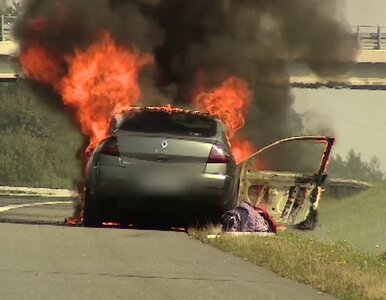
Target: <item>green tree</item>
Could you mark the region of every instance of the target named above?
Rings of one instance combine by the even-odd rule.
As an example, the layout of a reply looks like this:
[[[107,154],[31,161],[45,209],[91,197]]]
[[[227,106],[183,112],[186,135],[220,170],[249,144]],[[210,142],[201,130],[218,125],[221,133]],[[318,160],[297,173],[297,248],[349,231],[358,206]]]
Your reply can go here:
[[[0,0],[0,7],[1,13],[2,15],[11,16],[16,16],[20,14],[22,9],[22,5],[21,2],[16,1],[12,1],[12,2],[10,5],[7,0]]]
[[[353,179],[362,180],[372,182],[381,181],[384,177],[384,173],[381,171],[379,159],[375,156],[373,156],[369,163],[362,160],[360,153],[356,153],[352,148],[348,153],[345,159],[344,159],[339,155],[332,157],[329,167],[328,173],[333,177]]]

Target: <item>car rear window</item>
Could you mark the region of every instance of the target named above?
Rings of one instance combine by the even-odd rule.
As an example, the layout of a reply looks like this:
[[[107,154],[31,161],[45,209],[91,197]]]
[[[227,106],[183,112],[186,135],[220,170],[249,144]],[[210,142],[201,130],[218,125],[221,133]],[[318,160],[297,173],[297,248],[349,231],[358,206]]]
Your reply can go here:
[[[118,126],[120,130],[149,133],[158,133],[185,136],[212,137],[216,135],[217,131],[217,125],[216,120],[203,116],[185,113],[152,112],[148,111],[141,112],[130,112]]]

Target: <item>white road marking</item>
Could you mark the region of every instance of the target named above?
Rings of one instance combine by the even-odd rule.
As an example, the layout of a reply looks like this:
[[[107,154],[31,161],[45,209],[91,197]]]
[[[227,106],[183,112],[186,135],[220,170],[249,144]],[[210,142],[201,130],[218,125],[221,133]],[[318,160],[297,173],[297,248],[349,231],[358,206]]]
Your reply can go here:
[[[22,208],[36,206],[48,205],[67,204],[72,204],[72,201],[58,201],[54,202],[44,202],[25,204],[13,205],[3,206],[5,207],[0,207],[0,212],[4,212],[9,210]]]

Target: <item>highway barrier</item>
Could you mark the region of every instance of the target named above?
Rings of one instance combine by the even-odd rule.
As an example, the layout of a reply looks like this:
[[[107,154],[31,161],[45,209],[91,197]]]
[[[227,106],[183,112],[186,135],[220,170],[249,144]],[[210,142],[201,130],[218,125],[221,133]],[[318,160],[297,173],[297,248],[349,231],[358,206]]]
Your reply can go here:
[[[35,188],[25,187],[0,186],[0,196],[24,197],[41,197],[64,198],[71,198],[78,197],[78,192],[64,189]]]
[[[333,198],[339,199],[342,198],[353,196],[369,189],[374,185],[367,182],[356,180],[348,179],[344,179],[332,178],[327,181],[325,187],[326,191],[325,192],[324,197]]]

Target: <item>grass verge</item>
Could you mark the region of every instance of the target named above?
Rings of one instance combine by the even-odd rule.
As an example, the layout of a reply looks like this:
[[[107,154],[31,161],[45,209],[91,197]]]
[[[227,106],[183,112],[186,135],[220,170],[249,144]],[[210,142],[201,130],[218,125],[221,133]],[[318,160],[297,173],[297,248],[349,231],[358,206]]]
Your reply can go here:
[[[277,237],[267,237],[245,236],[240,237],[222,236],[212,239],[206,238],[211,229],[192,229],[188,232],[194,237],[225,252],[238,256],[251,262],[264,267],[286,278],[308,284],[319,290],[330,294],[342,299],[386,299],[386,259],[383,255],[365,254],[349,246],[346,242],[334,243],[326,243],[291,232],[280,233]]]
[[[320,206],[320,224],[312,234],[316,237],[320,239],[337,241],[340,240],[345,240],[353,246],[367,252],[382,252],[386,251],[386,224],[385,220],[386,212],[386,182],[382,182],[369,190],[353,197],[342,199],[322,199]]]

